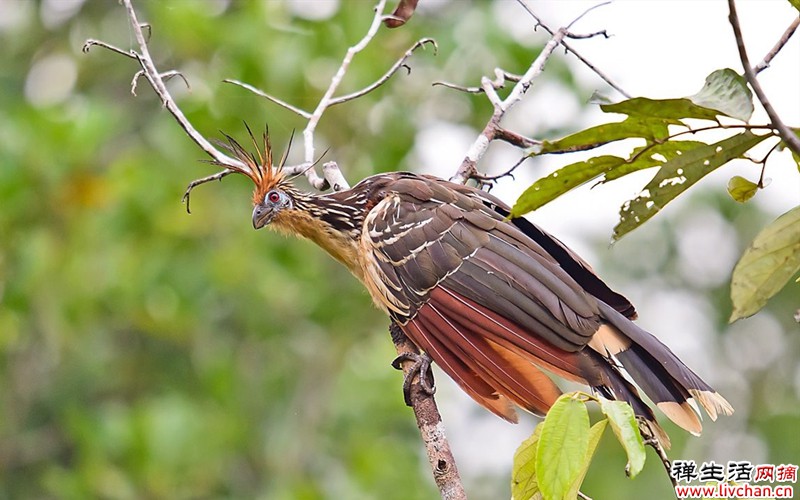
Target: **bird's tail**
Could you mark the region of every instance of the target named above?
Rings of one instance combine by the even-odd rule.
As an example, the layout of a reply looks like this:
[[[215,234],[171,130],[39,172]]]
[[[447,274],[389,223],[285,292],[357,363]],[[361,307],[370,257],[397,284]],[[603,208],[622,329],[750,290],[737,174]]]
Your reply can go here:
[[[610,306],[600,302],[601,315],[607,322],[595,336],[588,346],[607,359],[616,358],[630,375],[634,381],[665,415],[677,425],[693,434],[698,435],[702,429],[699,412],[693,402],[699,403],[714,421],[719,413],[729,415],[735,411],[728,402],[689,368],[666,346],[655,337],[632,322]],[[627,389],[618,382],[615,387],[616,399],[625,399],[637,409],[638,394],[626,394]],[[612,363],[607,364],[617,371]],[[637,411],[637,415],[648,416]]]

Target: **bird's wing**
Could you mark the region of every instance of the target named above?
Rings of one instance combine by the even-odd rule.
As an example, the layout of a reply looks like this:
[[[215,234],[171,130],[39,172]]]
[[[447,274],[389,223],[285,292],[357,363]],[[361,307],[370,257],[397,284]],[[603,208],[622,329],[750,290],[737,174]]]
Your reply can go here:
[[[508,420],[516,419],[511,402],[535,413],[544,414],[561,392],[539,368],[591,386],[607,397],[629,401],[635,412],[658,428],[651,410],[642,401],[636,389],[622,376],[615,356],[657,405],[678,425],[697,434],[701,424],[688,402],[693,396],[712,416],[732,411],[729,404],[687,367],[668,348],[628,319],[636,314],[627,299],[609,289],[589,268],[562,244],[534,226],[507,220],[493,197],[479,191],[432,178],[406,174],[385,177],[373,199],[361,235],[364,280],[375,301],[387,309],[406,334],[479,403]]]
[[[537,413],[544,413],[561,392],[536,366],[543,367],[574,380],[586,381],[584,376],[586,357],[577,354],[601,325],[596,299],[579,285],[548,252],[480,200],[451,189],[447,185],[409,176],[398,178],[385,187],[385,195],[367,214],[361,240],[367,286],[376,301],[385,307],[414,342],[430,354],[441,367],[477,400],[499,415],[514,419],[508,400]]]
[[[582,287],[592,295],[615,309],[629,319],[636,319],[636,310],[632,303],[621,294],[613,290],[597,276],[592,267],[579,256],[555,237],[546,232],[524,217],[515,217],[509,219],[515,226],[538,244]],[[510,207],[501,200],[485,191],[467,186],[447,182],[448,187],[472,197],[478,198],[484,204],[505,218],[509,216],[511,211]],[[441,183],[446,182],[431,176],[426,176],[430,181]]]

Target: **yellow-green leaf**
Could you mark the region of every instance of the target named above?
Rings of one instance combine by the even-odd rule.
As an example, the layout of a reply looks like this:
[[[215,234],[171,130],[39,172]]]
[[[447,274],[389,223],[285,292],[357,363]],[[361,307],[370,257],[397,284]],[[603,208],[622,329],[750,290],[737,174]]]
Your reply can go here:
[[[511,486],[512,496],[512,500],[527,500],[534,499],[537,495],[541,498],[536,476],[536,456],[542,425],[537,425],[530,437],[523,441],[516,451],[513,460],[513,468]]]
[[[595,148],[608,143],[630,138],[643,138],[655,143],[667,138],[669,134],[668,127],[669,120],[638,117],[630,117],[620,122],[607,123],[589,128],[555,141],[544,141],[541,146],[533,148],[531,156],[540,154],[582,151]]]
[[[613,239],[618,240],[623,236],[641,225],[660,211],[663,207],[706,175],[732,159],[743,157],[744,153],[771,135],[767,134],[758,136],[748,130],[713,144],[697,147],[664,163],[655,176],[635,199],[626,202],[620,209],[620,221],[614,229]]]
[[[608,419],[603,419],[592,426],[589,431],[588,447],[584,466],[575,482],[573,484],[566,496],[568,499],[576,498],[588,470],[590,463],[604,431],[606,428],[608,423]]]
[[[680,124],[680,119],[687,118],[702,119],[715,121],[720,112],[697,105],[688,98],[658,99],[653,99],[642,97],[637,97],[613,104],[601,105],[601,109],[605,112],[626,114],[630,116],[671,120],[676,124]]]
[[[740,176],[734,176],[729,181],[727,187],[728,192],[733,199],[738,202],[743,203],[752,198],[756,193],[758,189],[758,185]]]
[[[789,0],[789,3],[799,11],[800,11],[800,0]]]
[[[603,183],[616,179],[637,171],[658,166],[662,166],[668,161],[687,152],[692,149],[706,145],[708,144],[696,141],[687,141],[672,140],[660,144],[643,146],[634,149],[630,157],[622,164],[613,168],[604,175]]]
[[[766,304],[767,300],[784,287],[794,274],[800,271],[800,205],[783,214],[761,231],[746,250],[734,269],[731,286],[731,297],[733,304],[733,311],[730,318],[731,322],[754,314]]]
[[[630,477],[635,477],[642,469],[644,465],[646,456],[644,445],[635,417],[633,410],[629,404],[623,401],[613,401],[600,398],[600,405],[603,412],[609,419],[612,429],[618,440],[625,450],[628,458],[628,465],[627,470]]]
[[[601,175],[616,166],[622,164],[625,160],[619,157],[606,155],[568,165],[545,177],[541,178],[523,192],[511,210],[511,217],[518,217],[540,207],[572,189],[584,183]]]
[[[585,403],[577,399],[571,394],[565,394],[559,398],[549,411],[544,421],[539,425],[543,427],[541,433],[537,450],[536,463],[536,471],[538,486],[545,500],[560,500],[564,499],[584,468],[589,442],[589,417]]]

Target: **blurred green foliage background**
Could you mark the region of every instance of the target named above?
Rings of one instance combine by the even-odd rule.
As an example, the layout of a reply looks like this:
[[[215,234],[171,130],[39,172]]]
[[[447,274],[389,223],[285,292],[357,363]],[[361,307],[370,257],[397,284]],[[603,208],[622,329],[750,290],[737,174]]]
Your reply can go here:
[[[195,190],[191,217],[179,202],[186,182],[214,171],[142,81],[136,98],[127,84],[137,68],[134,62],[96,47],[86,56],[80,50],[85,38],[97,38],[124,48],[134,47],[124,10],[117,2],[1,1],[0,126],[0,498],[398,498],[432,498],[437,495],[410,410],[402,404],[401,375],[388,367],[393,355],[385,318],[371,307],[367,294],[346,271],[310,244],[251,230],[249,180],[233,177]],[[181,69],[193,87],[190,93],[177,78],[169,84],[185,114],[206,137],[219,137],[218,129],[243,139],[242,119],[257,129],[267,120],[278,150],[303,123],[299,118],[221,80],[241,79],[308,110],[314,107],[348,46],[361,38],[372,17],[370,1],[347,2],[328,19],[314,20],[283,2],[138,1],[141,19],[152,24],[151,50],[161,69]],[[419,37],[434,36],[439,44],[439,55],[421,51],[411,60],[411,76],[400,75],[368,97],[329,110],[320,124],[317,148],[340,163],[352,182],[372,172],[415,168],[411,152],[422,121],[435,118],[481,129],[491,111],[485,100],[429,87],[438,78],[472,85],[496,66],[522,71],[529,64],[536,47],[519,45],[499,20],[491,3],[450,3],[428,11],[400,30],[381,30],[373,44],[355,61],[341,91],[353,91],[374,81]],[[769,362],[737,369],[737,352],[715,336],[703,343],[721,367],[712,381],[737,405],[737,416],[715,425],[701,441],[672,432],[675,458],[747,459],[797,463],[800,453],[796,324],[790,320],[797,296],[786,290],[764,312],[779,348]],[[605,250],[597,266],[615,285],[666,286],[700,296],[713,305],[707,322],[722,333],[729,312],[726,283],[692,284],[680,271],[678,238],[683,222],[699,213],[711,213],[735,234],[728,242],[740,249],[769,218],[755,207],[736,205],[721,192],[707,192],[608,252],[601,237],[587,243]],[[585,491],[595,498],[669,497],[669,484],[655,459],[634,482],[623,477],[624,453],[607,437],[590,472]],[[473,498],[508,498],[511,455],[506,468],[464,476]],[[493,418],[472,404],[448,407],[448,390],[440,397],[446,419],[462,419],[461,427]],[[585,100],[591,92],[573,82],[562,60],[552,59],[545,78]],[[636,255],[658,247],[658,262],[636,264]],[[741,336],[757,356],[759,326]],[[551,136],[560,130],[529,130],[530,135]],[[482,458],[457,454],[457,459],[475,463]],[[512,432],[502,422],[489,432]],[[523,432],[532,430],[534,419],[526,419]]]

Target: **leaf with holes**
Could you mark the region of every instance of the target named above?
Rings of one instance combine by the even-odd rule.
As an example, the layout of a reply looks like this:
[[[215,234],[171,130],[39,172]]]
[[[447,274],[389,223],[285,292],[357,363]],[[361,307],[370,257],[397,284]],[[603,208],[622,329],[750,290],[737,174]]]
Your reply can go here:
[[[664,163],[655,176],[636,198],[623,204],[620,211],[620,221],[614,228],[613,240],[618,240],[626,234],[640,226],[660,211],[663,207],[706,175],[733,159],[740,158],[750,149],[772,135],[756,135],[749,131],[739,134],[710,145],[704,145],[693,149]]]
[[[568,165],[538,180],[521,195],[511,210],[511,217],[517,217],[536,209],[578,186],[601,175],[624,162],[623,158],[615,156],[606,155]]]
[[[754,110],[752,94],[744,77],[729,68],[725,68],[713,72],[708,76],[702,89],[695,95],[688,97],[694,104],[710,109],[716,110],[725,115],[746,122],[750,119]]]
[[[628,475],[632,478],[636,476],[642,469],[644,465],[646,456],[643,441],[635,417],[633,410],[629,404],[623,401],[613,401],[600,398],[600,404],[602,412],[607,416],[610,422],[612,429],[618,440],[625,450],[628,458]]]
[[[536,459],[536,472],[538,485],[543,497],[549,500],[563,500],[587,462],[586,458],[589,442],[589,417],[585,403],[577,399],[574,394],[565,394],[559,398],[548,412],[544,421],[538,425],[543,427],[540,436]]]
[[[767,300],[783,288],[793,275],[800,271],[800,205],[779,217],[760,232],[746,250],[734,269],[731,284],[731,297],[733,304],[733,311],[730,318],[731,322],[754,314],[766,304]]]
[[[531,436],[521,443],[514,455],[511,487],[512,495],[512,500],[527,500],[535,498],[541,498],[536,476],[536,457],[542,426],[541,424],[536,426]]]
[[[690,150],[702,146],[706,146],[706,143],[695,141],[681,141],[673,140],[660,144],[643,146],[635,149],[631,154],[630,158],[623,163],[607,172],[602,181],[604,183],[624,176],[637,171],[658,166],[663,166],[666,162],[684,154]]]
[[[729,181],[727,187],[728,192],[734,200],[740,203],[744,203],[753,197],[756,193],[758,189],[758,185],[740,176],[734,176]]]

